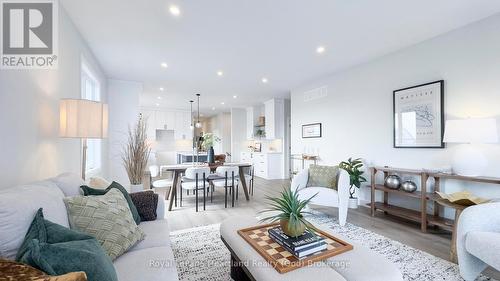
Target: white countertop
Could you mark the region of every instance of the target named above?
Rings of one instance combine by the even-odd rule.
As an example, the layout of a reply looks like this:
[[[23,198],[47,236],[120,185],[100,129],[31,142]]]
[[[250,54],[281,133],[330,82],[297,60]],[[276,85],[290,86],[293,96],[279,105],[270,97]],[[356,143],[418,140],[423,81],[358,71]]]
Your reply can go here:
[[[193,154],[193,152],[191,151],[177,151],[176,154],[186,156],[192,156]],[[207,152],[199,152],[198,155],[204,156],[207,155]],[[195,153],[194,155],[196,156],[198,154]]]
[[[260,154],[282,154],[282,152],[271,151],[267,152],[255,152],[247,151],[243,151],[243,153],[247,153]]]

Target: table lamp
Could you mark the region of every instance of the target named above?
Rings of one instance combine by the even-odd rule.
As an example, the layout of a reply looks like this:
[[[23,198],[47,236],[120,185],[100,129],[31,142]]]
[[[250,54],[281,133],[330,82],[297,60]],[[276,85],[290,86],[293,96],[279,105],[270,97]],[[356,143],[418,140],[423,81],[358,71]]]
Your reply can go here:
[[[477,146],[477,144],[487,144],[498,143],[498,135],[496,119],[491,118],[454,120],[446,120],[445,127],[444,142],[449,143],[460,143],[465,144],[457,149],[454,156],[453,155],[452,164],[453,172],[460,175],[469,176],[480,176],[488,164],[488,160]]]
[[[99,102],[81,99],[62,99],[60,102],[60,137],[67,138],[78,138],[82,140],[82,179],[85,179],[86,163],[87,139],[101,139],[107,137],[108,123],[108,109],[107,105]]]

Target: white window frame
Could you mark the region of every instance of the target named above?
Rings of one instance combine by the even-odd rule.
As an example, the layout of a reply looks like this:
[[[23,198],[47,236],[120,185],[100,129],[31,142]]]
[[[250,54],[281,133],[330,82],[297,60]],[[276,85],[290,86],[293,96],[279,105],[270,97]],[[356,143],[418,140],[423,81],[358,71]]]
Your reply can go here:
[[[85,59],[82,56],[81,63],[81,95],[82,99],[97,101],[101,101],[101,86],[99,80]],[[86,171],[85,170],[86,177],[99,175],[101,173],[103,161],[102,156],[102,143],[101,139],[87,139],[87,148]]]

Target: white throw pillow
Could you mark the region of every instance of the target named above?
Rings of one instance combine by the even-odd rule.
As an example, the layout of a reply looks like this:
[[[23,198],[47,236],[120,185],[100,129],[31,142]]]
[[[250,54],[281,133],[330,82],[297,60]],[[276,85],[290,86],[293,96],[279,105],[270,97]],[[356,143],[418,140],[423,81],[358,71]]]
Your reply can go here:
[[[75,174],[71,173],[63,173],[54,178],[49,179],[56,184],[62,191],[66,197],[71,197],[80,195],[84,195],[80,188],[80,186],[85,185],[85,183],[81,177]]]
[[[43,208],[44,216],[46,219],[58,224],[69,227],[69,223],[66,209],[63,201],[64,195],[60,189],[51,181],[45,181],[36,183],[20,186],[10,188],[0,191],[0,257],[10,259],[14,259],[20,246],[22,243],[35,214],[39,208]]]

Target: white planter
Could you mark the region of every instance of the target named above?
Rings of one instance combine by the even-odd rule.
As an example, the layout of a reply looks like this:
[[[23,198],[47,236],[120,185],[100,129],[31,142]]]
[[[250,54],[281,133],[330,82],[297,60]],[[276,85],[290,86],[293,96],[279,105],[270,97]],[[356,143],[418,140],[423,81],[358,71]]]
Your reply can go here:
[[[142,184],[130,184],[130,188],[129,192],[132,193],[139,192],[144,190],[144,185]]]
[[[351,198],[349,199],[348,208],[353,209],[357,209],[358,207],[358,198]]]

